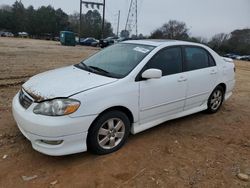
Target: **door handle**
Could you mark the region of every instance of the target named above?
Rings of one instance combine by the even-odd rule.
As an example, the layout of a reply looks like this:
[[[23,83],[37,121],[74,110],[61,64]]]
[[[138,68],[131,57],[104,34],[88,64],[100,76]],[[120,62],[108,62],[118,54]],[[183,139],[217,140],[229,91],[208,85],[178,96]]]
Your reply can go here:
[[[210,71],[210,73],[211,75],[216,74],[217,74],[217,71],[213,69]]]
[[[182,82],[187,81],[187,78],[183,76],[181,76],[178,80],[178,82]]]

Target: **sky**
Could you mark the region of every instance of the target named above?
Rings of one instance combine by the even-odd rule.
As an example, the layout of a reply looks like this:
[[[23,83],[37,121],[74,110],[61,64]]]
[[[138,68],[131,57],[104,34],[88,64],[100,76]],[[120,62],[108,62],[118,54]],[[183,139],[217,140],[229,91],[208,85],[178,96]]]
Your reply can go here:
[[[215,34],[223,32],[225,33],[229,33],[235,29],[250,28],[250,0],[153,0],[138,0],[138,32],[147,35],[171,19],[185,22],[187,25],[192,36],[210,38]],[[124,29],[129,8],[130,0],[106,0],[106,19],[113,24],[114,32],[116,32],[118,16],[118,11],[121,11],[120,29]],[[79,12],[79,8],[80,0],[22,0],[22,2],[26,7],[32,5],[36,8],[43,5],[51,5],[55,8],[61,8],[68,14],[76,12]],[[0,0],[0,4],[13,4],[16,0]],[[84,0],[87,1],[93,1],[102,2],[102,0]],[[89,11],[83,5],[83,12]]]

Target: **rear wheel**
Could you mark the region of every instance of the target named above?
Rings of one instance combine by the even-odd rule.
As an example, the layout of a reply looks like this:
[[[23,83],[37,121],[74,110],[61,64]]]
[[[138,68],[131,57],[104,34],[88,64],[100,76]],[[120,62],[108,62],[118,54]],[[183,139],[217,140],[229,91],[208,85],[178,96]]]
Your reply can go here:
[[[127,116],[123,112],[117,111],[110,111],[106,113],[105,113],[98,118],[97,119],[93,124],[89,130],[87,142],[89,150],[96,154],[106,154],[111,153],[118,150],[119,149],[123,146],[127,139],[130,131],[130,122]]]
[[[220,108],[223,102],[224,96],[224,91],[223,87],[219,86],[217,86],[214,90],[210,96],[208,100],[208,107],[207,112],[210,113],[216,113]]]

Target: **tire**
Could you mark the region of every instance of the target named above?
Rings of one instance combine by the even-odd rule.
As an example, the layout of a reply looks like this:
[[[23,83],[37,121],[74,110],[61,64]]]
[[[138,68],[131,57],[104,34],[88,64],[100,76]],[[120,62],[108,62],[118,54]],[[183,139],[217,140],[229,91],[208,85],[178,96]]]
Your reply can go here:
[[[224,94],[225,92],[223,87],[221,86],[217,86],[213,91],[208,100],[208,105],[207,103],[208,107],[207,112],[211,114],[216,113],[220,108],[223,102],[224,98]]]
[[[89,130],[87,140],[87,144],[88,150],[95,154],[102,155],[111,153],[116,151],[120,149],[125,143],[126,142],[130,132],[130,123],[129,119],[126,114],[120,111],[110,111],[103,114],[94,121]]]

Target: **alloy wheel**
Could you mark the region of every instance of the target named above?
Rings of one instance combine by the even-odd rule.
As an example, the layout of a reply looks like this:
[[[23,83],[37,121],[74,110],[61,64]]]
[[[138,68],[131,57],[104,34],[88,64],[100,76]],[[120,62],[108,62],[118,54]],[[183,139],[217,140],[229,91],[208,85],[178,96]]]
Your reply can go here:
[[[211,103],[211,109],[215,111],[219,108],[222,102],[223,98],[223,94],[221,90],[217,90],[212,94]]]
[[[118,145],[123,139],[125,134],[125,125],[123,121],[121,119],[117,118],[112,118],[103,123],[100,128],[97,135],[98,145],[104,149],[112,149]]]

